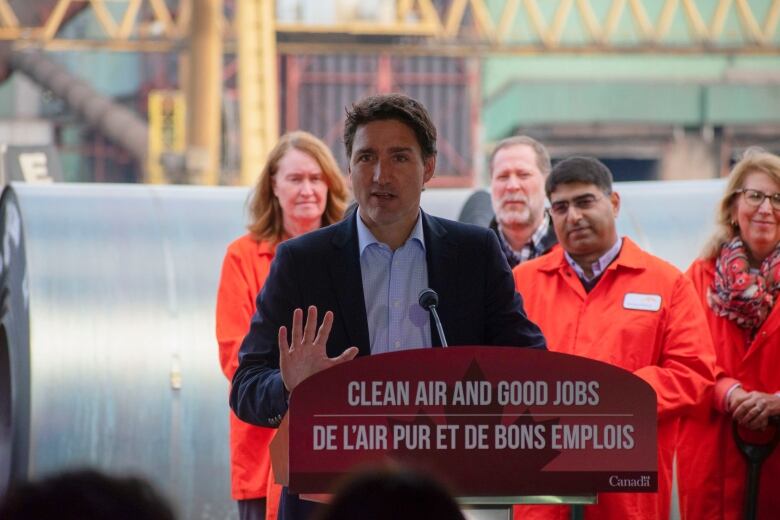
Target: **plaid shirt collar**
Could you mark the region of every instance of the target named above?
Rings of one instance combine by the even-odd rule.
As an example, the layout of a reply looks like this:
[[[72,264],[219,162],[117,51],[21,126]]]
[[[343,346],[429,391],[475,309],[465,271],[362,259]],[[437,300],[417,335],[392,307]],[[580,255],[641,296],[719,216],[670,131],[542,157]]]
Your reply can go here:
[[[495,226],[491,225],[497,234],[503,250],[511,267],[518,265],[518,264],[537,257],[545,253],[557,243],[557,239],[550,221],[549,213],[545,210],[545,215],[540,226],[535,231],[528,242],[518,251],[513,250],[504,235],[500,227],[494,219]]]

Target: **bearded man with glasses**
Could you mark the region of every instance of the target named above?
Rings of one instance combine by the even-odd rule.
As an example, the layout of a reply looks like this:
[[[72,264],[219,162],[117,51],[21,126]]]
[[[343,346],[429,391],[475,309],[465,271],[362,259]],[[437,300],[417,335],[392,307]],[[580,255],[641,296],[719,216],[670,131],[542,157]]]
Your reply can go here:
[[[703,400],[713,385],[715,357],[704,314],[692,284],[678,269],[641,249],[630,239],[618,236],[615,223],[620,207],[620,197],[612,188],[612,174],[604,164],[592,157],[572,157],[557,164],[546,181],[545,190],[550,202],[552,221],[560,246],[544,256],[519,265],[513,271],[517,290],[524,296],[529,317],[540,326],[548,342],[549,350],[591,358],[623,368],[644,379],[656,391],[658,420],[658,493],[607,493],[599,496],[597,505],[585,506],[585,519],[656,519],[669,517],[672,476],[672,465],[678,419]],[[516,506],[516,518],[569,518],[568,506]]]

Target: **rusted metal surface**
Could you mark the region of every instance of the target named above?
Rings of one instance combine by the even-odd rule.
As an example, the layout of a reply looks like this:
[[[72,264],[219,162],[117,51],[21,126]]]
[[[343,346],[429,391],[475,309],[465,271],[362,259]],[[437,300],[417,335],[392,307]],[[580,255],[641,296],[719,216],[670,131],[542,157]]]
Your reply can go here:
[[[282,57],[280,76],[285,87],[281,89],[282,117],[284,131],[303,129],[321,137],[331,148],[345,170],[347,163],[342,142],[344,111],[354,102],[369,94],[385,92],[403,92],[421,101],[428,109],[438,130],[438,151],[437,173],[431,185],[443,187],[469,187],[475,184],[474,161],[479,123],[479,104],[477,66],[468,59],[433,57],[400,57],[382,54],[374,56],[358,55],[286,55]]]

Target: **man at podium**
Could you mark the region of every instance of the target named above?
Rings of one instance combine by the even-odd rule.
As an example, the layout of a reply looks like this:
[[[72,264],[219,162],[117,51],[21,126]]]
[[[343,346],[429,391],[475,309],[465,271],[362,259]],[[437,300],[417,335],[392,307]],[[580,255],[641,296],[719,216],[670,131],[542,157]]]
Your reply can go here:
[[[493,231],[431,216],[420,210],[420,193],[434,174],[436,159],[436,130],[426,109],[417,101],[401,94],[370,96],[353,105],[346,115],[344,138],[351,182],[358,209],[339,223],[282,243],[278,248],[266,282],[257,300],[257,309],[239,355],[240,365],[234,376],[230,403],[237,416],[248,423],[277,427],[287,409],[289,396],[298,384],[312,374],[360,355],[376,354],[410,348],[447,346],[443,334],[453,345],[488,345],[545,348],[545,341],[538,327],[527,319],[510,270]],[[279,518],[310,518],[314,505],[283,491]],[[423,290],[431,288],[438,297],[437,308],[442,327],[432,326],[429,314],[417,301]]]

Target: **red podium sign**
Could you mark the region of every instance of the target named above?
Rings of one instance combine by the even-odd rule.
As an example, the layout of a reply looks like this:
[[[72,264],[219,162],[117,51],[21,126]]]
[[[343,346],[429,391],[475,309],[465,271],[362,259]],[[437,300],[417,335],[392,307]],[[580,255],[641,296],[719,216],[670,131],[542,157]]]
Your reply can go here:
[[[331,490],[333,482],[357,466],[392,459],[438,474],[459,496],[570,495],[603,492],[652,492],[657,490],[656,419],[656,398],[651,386],[629,372],[604,363],[570,355],[506,347],[453,347],[445,349],[418,349],[364,357],[314,375],[299,386],[291,396],[289,412],[289,488],[297,493],[323,493]]]

